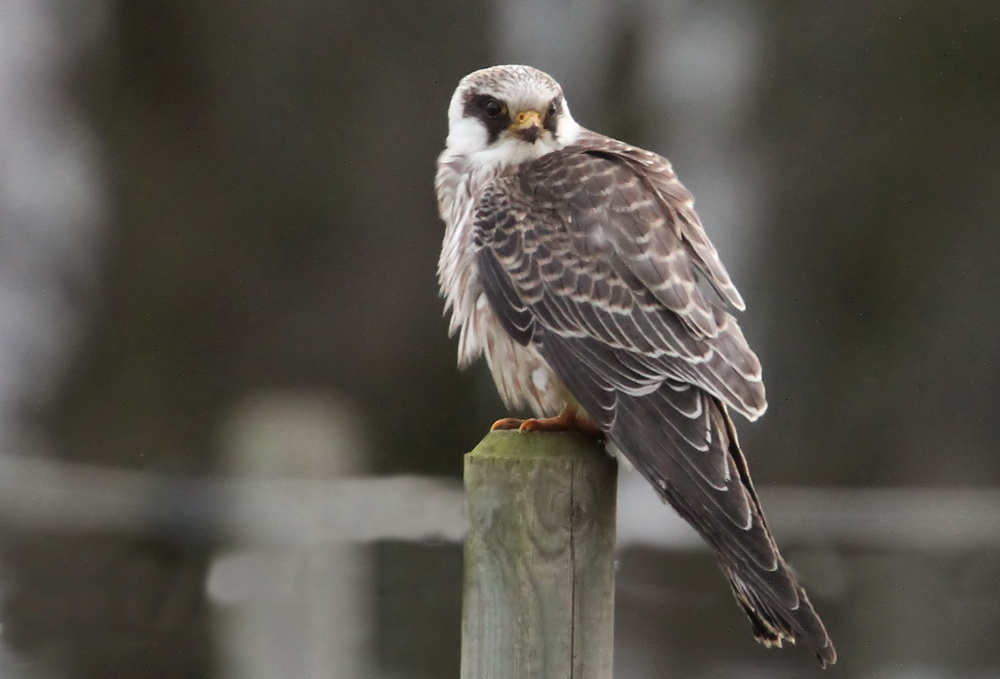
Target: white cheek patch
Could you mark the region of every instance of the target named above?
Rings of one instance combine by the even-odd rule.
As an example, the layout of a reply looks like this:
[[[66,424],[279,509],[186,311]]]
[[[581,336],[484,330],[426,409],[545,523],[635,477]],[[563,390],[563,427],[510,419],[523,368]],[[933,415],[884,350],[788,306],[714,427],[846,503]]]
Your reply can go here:
[[[470,154],[486,149],[488,145],[488,133],[483,124],[474,118],[466,117],[461,117],[451,122],[447,139],[447,148],[451,151],[458,154]]]
[[[583,129],[573,118],[569,112],[568,105],[564,104],[564,110],[558,125],[558,132],[559,142],[563,145],[570,145],[575,143],[578,139]]]

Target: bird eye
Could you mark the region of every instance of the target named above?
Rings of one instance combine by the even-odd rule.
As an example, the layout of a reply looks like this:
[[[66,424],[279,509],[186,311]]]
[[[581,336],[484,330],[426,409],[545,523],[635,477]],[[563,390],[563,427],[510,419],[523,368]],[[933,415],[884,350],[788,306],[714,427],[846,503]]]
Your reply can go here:
[[[503,112],[503,105],[497,100],[493,98],[488,98],[483,105],[483,110],[486,115],[491,118],[494,119],[498,118]]]
[[[547,111],[547,117],[553,117],[557,114],[558,110],[558,105],[556,100],[552,100],[549,105]]]

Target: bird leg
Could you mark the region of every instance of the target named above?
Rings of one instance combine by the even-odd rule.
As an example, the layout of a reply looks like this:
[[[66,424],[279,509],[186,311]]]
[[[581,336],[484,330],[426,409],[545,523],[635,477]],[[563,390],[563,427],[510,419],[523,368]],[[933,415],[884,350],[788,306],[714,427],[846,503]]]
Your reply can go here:
[[[505,418],[498,420],[491,426],[491,430],[511,430],[516,429],[521,432],[556,432],[579,431],[592,436],[601,437],[605,434],[588,418],[580,416],[576,409],[568,406],[558,416],[545,418],[530,418],[526,419],[510,418]]]

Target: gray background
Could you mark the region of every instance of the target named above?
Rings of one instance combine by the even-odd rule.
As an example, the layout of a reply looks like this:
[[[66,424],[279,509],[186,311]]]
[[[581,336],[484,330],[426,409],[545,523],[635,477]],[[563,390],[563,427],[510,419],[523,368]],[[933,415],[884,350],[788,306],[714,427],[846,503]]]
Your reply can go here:
[[[289,472],[264,454],[249,467],[296,478],[344,473],[459,475],[461,456],[503,412],[483,366],[458,374],[433,275],[442,232],[431,191],[435,158],[445,140],[447,100],[462,74],[493,63],[526,62],[549,71],[562,82],[577,119],[591,128],[666,154],[697,198],[700,213],[749,304],[741,323],[765,366],[771,410],[758,424],[738,423],[757,483],[827,487],[995,487],[1000,483],[997,336],[1000,181],[1000,12],[990,2],[569,2],[250,1],[0,0],[0,443],[4,455],[89,464],[185,479],[246,472],[239,451],[260,404],[281,403],[286,424],[314,406],[337,413],[356,459],[341,466],[317,457]],[[193,516],[204,530],[139,532],[26,521],[7,505],[0,520],[3,664],[6,676],[151,677],[251,676],[230,647],[232,616],[205,585],[218,555],[238,540],[220,528],[214,507],[167,507]],[[784,543],[838,645],[842,660],[830,677],[1000,677],[1000,553],[994,545],[907,549],[816,537]],[[807,653],[758,650],[707,552],[625,547],[619,561],[618,677],[815,676],[819,670]],[[457,676],[461,556],[458,545],[377,540],[362,555],[356,626],[365,630],[362,676],[435,678]],[[348,676],[330,656],[310,676]],[[324,587],[321,575],[290,580],[298,587]]]

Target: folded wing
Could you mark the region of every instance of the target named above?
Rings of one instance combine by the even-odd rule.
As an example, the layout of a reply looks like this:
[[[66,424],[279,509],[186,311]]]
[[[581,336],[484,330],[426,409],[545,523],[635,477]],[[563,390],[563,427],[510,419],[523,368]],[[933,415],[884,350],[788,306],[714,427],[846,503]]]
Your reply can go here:
[[[533,343],[593,420],[674,508],[692,524],[716,551],[738,599],[750,617],[757,637],[769,645],[802,638],[826,664],[836,659],[825,629],[782,559],[766,524],[728,413],[729,407],[754,420],[767,409],[760,364],[727,307],[743,308],[743,302],[694,213],[690,196],[661,157],[588,132],[577,145],[549,154],[490,184],[484,193],[476,214],[477,264],[488,301],[507,332],[521,344]]]

